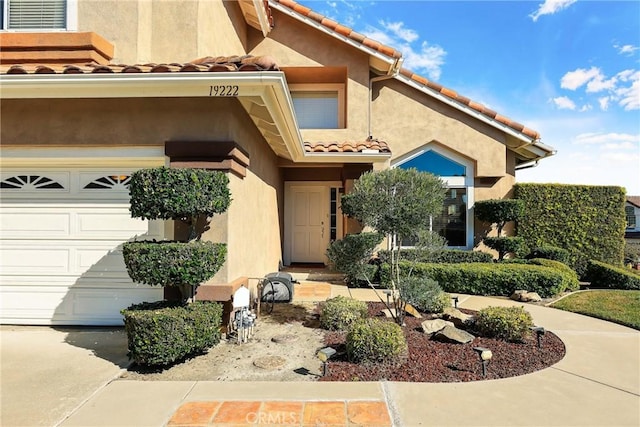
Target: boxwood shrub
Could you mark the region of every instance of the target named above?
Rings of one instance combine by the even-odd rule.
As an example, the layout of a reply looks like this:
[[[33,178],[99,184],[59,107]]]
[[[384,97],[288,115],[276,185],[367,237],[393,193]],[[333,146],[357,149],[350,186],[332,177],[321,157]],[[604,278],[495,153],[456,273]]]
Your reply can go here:
[[[229,180],[224,172],[201,169],[157,167],[153,168],[138,170],[131,175],[130,187],[131,205],[130,209],[132,217],[147,219],[182,219],[199,215],[212,216],[226,211],[231,201],[230,192],[228,188]]]
[[[436,250],[408,249],[402,249],[401,254],[402,258],[408,260],[413,260],[417,262],[432,263],[473,263],[478,262],[485,263],[489,263],[493,261],[493,257],[489,252],[475,251],[468,251],[449,249]],[[383,263],[390,263],[390,251],[384,250],[378,253],[379,260]]]
[[[226,255],[226,244],[198,241],[190,243],[163,241],[159,242],[143,241],[140,242],[128,242],[123,245],[123,257],[130,277],[136,282],[154,286],[188,285],[196,286],[214,276],[224,262]]]
[[[449,264],[421,263],[411,265],[402,262],[401,267],[406,271],[412,270],[412,276],[429,278],[438,282],[445,292],[452,292],[479,295],[492,295],[509,296],[516,290],[523,289],[532,292],[536,292],[544,298],[553,296],[565,291],[569,283],[565,273],[553,268],[537,265],[506,263],[471,263]],[[390,281],[390,269],[388,264],[382,264],[381,269],[381,277],[382,283],[388,285]]]
[[[345,331],[349,329],[353,323],[365,317],[367,313],[367,305],[365,302],[342,296],[338,296],[329,299],[323,304],[320,316],[320,324],[324,329],[333,330]]]
[[[220,329],[222,313],[222,306],[217,303],[200,301],[185,305],[176,302],[160,301],[159,302],[138,304],[122,310],[128,341],[129,358],[141,365],[154,366],[165,366],[180,360],[189,355],[202,352],[218,343],[220,339]]]
[[[380,233],[372,232],[363,232],[356,234],[346,234],[343,239],[333,241],[327,250],[326,254],[333,268],[338,271],[345,274],[346,281],[351,286],[369,285],[366,281],[365,277],[373,281],[378,266],[369,263],[374,251],[375,247],[382,241],[383,237]]]
[[[402,328],[397,324],[390,321],[381,320],[373,318],[360,320],[353,324],[346,337],[346,345],[347,355],[350,361],[357,363],[369,364],[374,363],[396,364],[402,361],[406,357],[408,349],[407,343]]]
[[[417,277],[410,277],[401,281],[398,287],[402,299],[420,311],[427,313],[441,313],[447,307],[451,307],[451,299],[450,295],[443,291],[437,282],[429,278]]]
[[[587,277],[590,282],[592,287],[628,290],[640,290],[640,274],[623,267],[618,267],[591,259],[588,266]]]
[[[479,311],[474,328],[478,330],[481,334],[487,337],[493,337],[513,342],[522,341],[530,334],[531,330],[530,328],[534,326],[531,315],[522,307],[487,307]]]

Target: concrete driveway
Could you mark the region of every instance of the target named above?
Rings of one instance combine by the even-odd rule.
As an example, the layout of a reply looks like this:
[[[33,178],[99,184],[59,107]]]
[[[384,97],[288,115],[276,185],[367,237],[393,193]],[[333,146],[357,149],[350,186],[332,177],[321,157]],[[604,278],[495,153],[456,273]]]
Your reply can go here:
[[[123,328],[61,328],[1,325],[0,330],[0,395],[1,399],[0,424],[5,427],[52,426],[59,424],[63,420],[76,408],[111,380],[119,375],[122,369],[128,365],[126,335]]]

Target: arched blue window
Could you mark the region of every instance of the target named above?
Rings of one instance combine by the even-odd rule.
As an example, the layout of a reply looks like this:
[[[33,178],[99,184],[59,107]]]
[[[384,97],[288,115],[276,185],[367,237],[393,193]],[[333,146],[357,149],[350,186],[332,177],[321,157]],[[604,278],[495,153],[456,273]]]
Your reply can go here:
[[[469,247],[468,236],[471,236],[467,217],[469,202],[468,197],[470,193],[467,182],[467,173],[471,173],[466,166],[432,149],[426,149],[408,160],[400,163],[395,166],[405,169],[414,168],[420,171],[429,172],[446,180],[449,187],[446,194],[443,210],[441,214],[432,218],[432,230],[436,231],[446,239],[448,246],[457,247]],[[405,246],[412,246],[411,241],[401,243]]]
[[[420,171],[429,172],[438,176],[466,176],[466,167],[432,150],[429,150],[403,163],[399,167],[405,169],[414,168]]]

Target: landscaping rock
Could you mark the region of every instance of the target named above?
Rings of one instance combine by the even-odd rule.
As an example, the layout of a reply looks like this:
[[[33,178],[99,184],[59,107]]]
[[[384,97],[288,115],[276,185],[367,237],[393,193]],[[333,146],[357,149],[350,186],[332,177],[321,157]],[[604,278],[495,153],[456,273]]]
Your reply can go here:
[[[443,330],[447,326],[453,326],[455,325],[451,322],[440,319],[434,319],[430,320],[423,321],[421,325],[423,330],[425,334],[432,334],[439,331]]]
[[[509,297],[513,300],[523,302],[538,302],[542,300],[540,296],[535,292],[529,292],[525,290],[517,290]]]
[[[471,342],[475,339],[475,336],[465,331],[452,326],[447,325],[445,328],[438,332],[433,335],[433,339],[444,342],[454,343],[461,344],[465,344]]]
[[[465,328],[474,323],[475,319],[474,316],[468,315],[455,308],[447,307],[443,313],[443,319],[451,321],[457,328]]]

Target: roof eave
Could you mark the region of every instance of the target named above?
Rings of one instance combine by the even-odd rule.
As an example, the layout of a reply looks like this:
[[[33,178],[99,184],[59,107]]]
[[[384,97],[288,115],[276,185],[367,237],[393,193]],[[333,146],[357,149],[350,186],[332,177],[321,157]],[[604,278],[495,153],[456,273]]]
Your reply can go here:
[[[238,99],[276,154],[294,161],[299,161],[305,157],[304,144],[296,122],[293,106],[284,73],[271,71],[263,72],[242,71],[219,73],[187,72],[171,73],[66,74],[27,74],[3,75],[0,90],[0,99],[47,99],[169,97],[228,97],[215,95],[214,86],[238,87],[238,96],[230,96]]]

